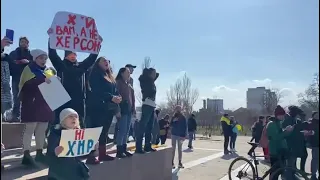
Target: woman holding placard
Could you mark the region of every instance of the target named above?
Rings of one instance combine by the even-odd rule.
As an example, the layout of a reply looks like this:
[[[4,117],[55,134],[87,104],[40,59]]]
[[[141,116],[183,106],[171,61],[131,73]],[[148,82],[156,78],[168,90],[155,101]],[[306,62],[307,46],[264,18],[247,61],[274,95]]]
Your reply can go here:
[[[131,115],[133,111],[134,113],[135,107],[135,98],[133,93],[132,95],[133,89],[133,87],[129,84],[130,76],[130,70],[124,67],[120,69],[116,78],[117,89],[122,98],[122,100],[120,104],[120,111],[121,117],[118,117],[118,124],[116,141],[117,147],[117,155],[115,155],[119,158],[127,157],[131,157],[133,155],[127,151],[127,140],[131,124]]]
[[[114,115],[119,116],[119,104],[122,99],[119,95],[116,86],[116,82],[114,78],[110,69],[110,61],[103,57],[100,57],[95,63],[90,73],[89,78],[89,85],[92,93],[88,101],[89,105],[94,111],[89,114],[91,121],[91,127],[103,127],[99,140],[99,161],[109,161],[115,159],[112,157],[107,155],[106,152],[107,135],[113,119]],[[92,164],[98,163],[92,153],[87,160],[87,163]]]

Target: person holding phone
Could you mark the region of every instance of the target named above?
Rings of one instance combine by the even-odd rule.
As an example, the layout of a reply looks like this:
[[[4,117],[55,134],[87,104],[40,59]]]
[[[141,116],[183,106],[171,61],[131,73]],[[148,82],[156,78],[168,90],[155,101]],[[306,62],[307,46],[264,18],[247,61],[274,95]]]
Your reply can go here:
[[[184,168],[183,164],[182,163],[182,145],[185,139],[187,138],[188,134],[188,126],[186,117],[182,114],[182,107],[180,106],[176,106],[175,109],[174,114],[173,116],[170,124],[171,128],[171,132],[172,150],[173,150],[172,153],[173,158],[172,161],[172,168],[175,168],[174,163],[174,159],[176,150],[176,146],[178,146],[178,167],[180,168]]]
[[[12,96],[10,82],[10,67],[9,65],[11,60],[8,54],[4,53],[4,48],[10,45],[11,43],[11,41],[6,37],[4,37],[1,41],[1,50],[2,48],[1,55],[1,116],[2,120],[6,120],[7,118],[5,114],[6,111],[11,109],[12,107]]]
[[[122,102],[122,98],[119,94],[116,86],[116,82],[112,73],[110,69],[110,60],[100,56],[93,66],[89,75],[89,85],[92,93],[91,94],[90,99],[88,99],[89,106],[93,109],[89,114],[91,122],[90,123],[92,128],[97,127],[103,127],[101,134],[99,138],[99,158],[100,159],[96,160],[93,152],[88,156],[87,163],[92,164],[96,164],[100,161],[109,161],[114,160],[114,158],[106,154],[107,135],[113,119],[115,115],[119,118],[121,117],[120,114],[119,104]]]
[[[19,40],[19,47],[18,47],[13,51],[9,54],[11,60],[10,67],[10,71],[12,78],[12,82],[11,80],[12,85],[13,101],[13,111],[12,109],[13,117],[13,121],[20,121],[20,116],[21,112],[20,101],[18,97],[20,78],[23,70],[29,63],[33,61],[32,55],[30,54],[29,45],[29,41],[27,37],[20,37]]]
[[[285,118],[286,113],[284,109],[279,105],[278,105],[274,111],[275,119],[267,124],[267,135],[269,143],[269,152],[271,164],[272,167],[274,167],[272,171],[270,176],[281,167],[281,163],[284,164],[287,158],[286,156],[288,152],[288,148],[286,140],[286,137],[290,136],[291,132],[292,132],[293,128],[292,126],[288,126],[283,129],[282,128],[281,124]],[[276,180],[279,178],[275,176],[272,180]],[[288,174],[285,175],[288,177]]]

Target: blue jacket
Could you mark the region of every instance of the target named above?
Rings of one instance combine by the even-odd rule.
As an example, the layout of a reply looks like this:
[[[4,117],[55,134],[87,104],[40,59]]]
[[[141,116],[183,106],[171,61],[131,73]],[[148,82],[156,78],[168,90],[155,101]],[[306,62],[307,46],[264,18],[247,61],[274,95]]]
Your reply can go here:
[[[188,131],[187,121],[185,117],[185,116],[180,113],[176,113],[172,119],[171,122],[171,135],[182,137],[187,137]]]
[[[61,137],[62,128],[55,126],[55,127],[51,128],[49,134],[48,141],[47,154],[49,168],[48,177],[57,178],[55,179],[64,180],[85,180],[89,179],[89,170],[88,168],[79,158],[75,157],[74,158],[68,157],[60,157],[60,158],[55,155],[55,148],[59,145]]]

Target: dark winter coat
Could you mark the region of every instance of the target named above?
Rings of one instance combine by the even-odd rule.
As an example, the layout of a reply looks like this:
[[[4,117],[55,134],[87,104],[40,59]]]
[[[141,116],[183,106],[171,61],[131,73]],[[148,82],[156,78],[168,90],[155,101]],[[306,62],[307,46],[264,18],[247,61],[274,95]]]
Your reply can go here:
[[[53,120],[54,116],[53,112],[48,105],[42,95],[40,91],[38,86],[43,83],[45,82],[45,75],[41,73],[41,72],[46,70],[46,68],[42,68],[35,64],[36,63],[32,63],[25,67],[25,68],[27,72],[27,68],[30,68],[31,72],[40,72],[36,74],[34,75],[36,76],[24,83],[20,91],[19,98],[20,96],[21,102],[21,123],[36,122],[48,122]],[[21,79],[22,79],[26,78],[24,76],[29,74],[27,73],[23,73],[21,77]]]
[[[151,79],[148,75],[144,74],[139,77],[140,84],[142,96],[142,101],[145,101],[146,98],[150,98],[148,99],[155,101],[157,89],[156,88],[155,81],[159,75],[157,72],[157,76],[155,80]]]
[[[170,127],[166,125],[169,125],[169,122],[168,121],[164,119],[161,119],[157,122],[159,123],[160,135],[167,135],[169,128]],[[164,134],[161,132],[166,132]]]
[[[99,54],[90,54],[88,58],[87,58],[81,62],[72,62],[66,59],[62,60],[58,55],[55,49],[51,49],[49,46],[49,59],[51,60],[52,64],[57,71],[58,75],[61,79],[62,84],[70,96],[71,100],[56,110],[56,114],[59,115],[62,110],[66,108],[71,108],[78,112],[81,117],[84,117],[84,111],[85,89],[85,74],[89,68],[93,65],[97,58]]]
[[[191,117],[188,119],[188,132],[193,132],[197,130],[197,124],[195,119]]]
[[[314,117],[311,121],[311,125],[310,123],[308,131],[309,130],[313,130],[314,132],[314,134],[309,137],[308,136],[308,141],[311,146],[311,147],[315,147],[319,148],[319,119],[314,119]]]
[[[255,139],[256,142],[259,142],[260,141],[263,129],[264,128],[263,121],[259,120],[257,121],[256,121],[252,127],[252,135]]]
[[[89,170],[87,166],[78,158],[76,157],[57,157],[55,153],[55,148],[59,146],[60,141],[61,137],[62,128],[56,126],[50,129],[48,140],[47,154],[49,169],[48,176],[60,180],[85,180],[89,179]]]
[[[286,132],[282,130],[281,124],[280,120],[275,120],[273,121],[268,123],[267,128],[267,133],[269,144],[269,154],[272,156],[277,157],[283,155],[288,149],[286,139],[290,134],[290,132]]]
[[[293,126],[294,126],[292,133],[287,137],[286,138],[288,144],[288,148],[290,152],[290,154],[296,157],[303,157],[307,156],[306,141],[306,140],[303,133],[300,132],[304,130],[305,130],[305,126],[300,120],[290,116],[286,116],[286,117],[282,124],[282,128],[285,128],[290,125]]]
[[[187,120],[184,115],[183,115],[180,113],[176,113],[172,118],[170,125],[171,127],[171,135],[172,135],[185,138],[187,137],[187,133],[188,129],[187,124]]]
[[[19,47],[17,48],[9,54],[11,61],[10,66],[10,70],[12,78],[13,81],[18,82],[19,82],[21,74],[23,70],[28,64],[23,64],[19,62],[23,59],[26,59],[30,61],[28,62],[32,62],[33,60],[33,58],[31,54],[30,53],[29,49],[23,49]]]
[[[115,113],[119,110],[119,106],[116,104],[112,102],[113,95],[114,96],[118,96],[119,94],[116,87],[116,83],[115,82],[111,82],[105,79],[104,76],[104,72],[103,72],[97,67],[95,67],[92,71],[89,78],[89,85],[91,90],[91,94],[90,99],[88,99],[89,106],[93,109],[92,113],[104,115],[104,114],[109,112],[112,111]],[[94,119],[91,120],[94,121]]]

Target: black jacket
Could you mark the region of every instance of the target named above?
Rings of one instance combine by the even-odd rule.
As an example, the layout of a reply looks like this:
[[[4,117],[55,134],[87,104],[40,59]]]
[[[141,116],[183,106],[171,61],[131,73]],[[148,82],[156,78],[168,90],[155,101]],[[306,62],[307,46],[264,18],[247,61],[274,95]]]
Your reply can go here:
[[[264,128],[263,121],[262,121],[259,120],[255,122],[252,128],[252,135],[256,140],[258,142],[260,141],[263,129]]]
[[[84,117],[84,110],[85,88],[85,77],[84,75],[89,68],[93,65],[96,60],[98,56],[97,54],[90,54],[88,58],[81,62],[77,62],[73,63],[66,59],[62,60],[58,55],[55,49],[51,49],[49,46],[49,57],[54,67],[57,71],[58,76],[59,76],[64,87],[70,96],[72,100],[56,110],[56,114],[60,114],[61,110],[65,108],[71,108],[77,111],[80,116]]]
[[[20,81],[20,77],[23,70],[28,64],[19,64],[17,61],[24,59],[30,60],[28,61],[31,62],[33,61],[33,58],[28,49],[22,49],[19,47],[17,48],[9,54],[10,60],[11,58],[10,65],[10,70],[13,81],[15,81],[19,82]]]
[[[60,158],[55,155],[55,148],[60,145],[59,144],[60,142],[62,129],[60,128],[54,127],[50,129],[48,140],[47,154],[46,154],[48,161],[49,169],[48,176],[52,178],[55,178],[61,180],[84,180],[89,179],[89,170],[88,168],[79,158],[75,157],[67,157],[69,158],[62,157]]]
[[[195,119],[191,117],[191,118],[188,119],[188,132],[193,132],[197,130],[197,124]]]
[[[145,75],[141,75],[139,78],[141,90],[142,96],[142,101],[145,101],[146,98],[148,98],[154,101],[155,101],[156,95],[157,90],[155,84],[155,80],[153,80],[149,77]]]
[[[93,111],[91,112],[94,113],[99,113],[103,114],[112,109],[115,110],[114,107],[119,106],[112,102],[113,95],[114,96],[118,96],[119,94],[116,87],[116,83],[109,82],[109,81],[104,78],[104,74],[103,73],[100,69],[96,68],[94,68],[91,73],[89,79],[89,84],[91,91],[90,99],[88,99],[89,106],[90,106]]]

